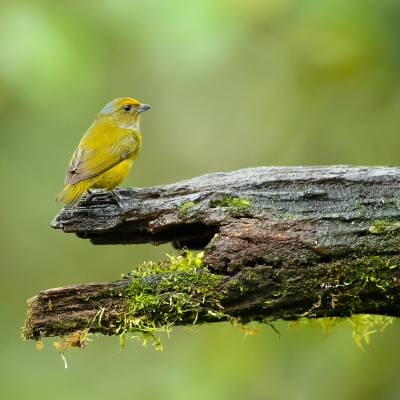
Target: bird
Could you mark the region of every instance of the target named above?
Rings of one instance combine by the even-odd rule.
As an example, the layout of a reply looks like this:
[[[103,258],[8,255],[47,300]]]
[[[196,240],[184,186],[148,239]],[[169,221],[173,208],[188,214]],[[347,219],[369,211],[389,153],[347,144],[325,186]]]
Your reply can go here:
[[[92,189],[104,189],[112,193],[118,206],[122,207],[121,197],[114,190],[124,179],[128,173],[141,148],[142,139],[139,125],[141,113],[151,108],[151,106],[129,97],[115,99],[107,103],[100,111],[84,135],[73,154],[68,166],[63,189],[56,198],[56,202],[63,203],[69,207],[75,207],[80,201],[84,194],[87,194],[87,201],[93,194]]]

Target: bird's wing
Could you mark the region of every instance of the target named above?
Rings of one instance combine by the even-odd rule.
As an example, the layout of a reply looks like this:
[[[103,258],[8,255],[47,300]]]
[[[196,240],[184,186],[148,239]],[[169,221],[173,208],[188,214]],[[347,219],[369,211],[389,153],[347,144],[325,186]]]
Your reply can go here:
[[[139,145],[139,143],[134,134],[125,134],[119,138],[116,142],[107,144],[100,149],[87,146],[85,146],[85,137],[75,151],[71,159],[67,172],[65,180],[65,184],[75,184],[80,181],[94,177],[102,173],[130,157],[136,152]]]

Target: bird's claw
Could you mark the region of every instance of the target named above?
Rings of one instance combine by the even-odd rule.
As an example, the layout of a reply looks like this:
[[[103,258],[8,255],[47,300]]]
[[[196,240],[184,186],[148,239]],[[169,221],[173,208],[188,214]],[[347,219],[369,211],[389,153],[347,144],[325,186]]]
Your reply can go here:
[[[124,211],[124,207],[122,198],[117,191],[113,190],[111,192],[116,203],[120,210],[121,211],[123,212]]]
[[[85,197],[83,199],[83,203],[85,204],[90,203],[95,195],[95,193],[89,189],[87,189],[87,193]]]

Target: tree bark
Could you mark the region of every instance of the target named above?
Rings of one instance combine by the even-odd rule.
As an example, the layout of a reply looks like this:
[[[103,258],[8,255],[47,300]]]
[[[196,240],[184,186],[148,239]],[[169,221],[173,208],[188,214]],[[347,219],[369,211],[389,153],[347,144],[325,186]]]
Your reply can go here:
[[[271,321],[280,318],[291,320],[301,317],[348,316],[354,313],[369,313],[400,316],[400,198],[400,169],[391,167],[363,167],[335,166],[331,167],[287,167],[253,168],[226,173],[210,174],[173,184],[141,189],[119,189],[124,208],[118,207],[110,193],[98,191],[88,203],[82,202],[77,208],[63,208],[52,223],[53,227],[91,240],[93,244],[144,243],[149,242],[156,244],[171,242],[178,248],[204,249],[202,264],[172,271],[166,267],[157,272],[129,275],[115,282],[79,285],[47,290],[28,301],[28,314],[23,333],[28,338],[66,334],[82,329],[109,334],[120,333],[122,316],[129,307],[131,321],[137,315],[156,326],[196,323],[238,318],[245,322],[250,320]],[[132,298],[132,287],[140,287],[146,294],[159,296],[157,303],[139,312],[133,305],[137,291]],[[186,308],[177,312],[168,308],[168,300],[174,307],[181,295]],[[101,312],[102,323],[93,323]],[[180,281],[178,285],[168,284],[174,280]],[[190,281],[193,285],[185,286],[184,281]]]

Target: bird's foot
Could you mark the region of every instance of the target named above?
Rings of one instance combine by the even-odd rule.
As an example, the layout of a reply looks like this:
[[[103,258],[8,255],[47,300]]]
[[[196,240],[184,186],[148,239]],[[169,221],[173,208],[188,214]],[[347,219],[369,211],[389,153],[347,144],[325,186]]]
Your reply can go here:
[[[84,204],[90,203],[95,195],[95,194],[92,190],[88,189],[87,188],[87,193],[83,200]]]
[[[112,190],[111,192],[119,208],[122,212],[124,211],[124,207],[122,198],[119,193],[115,190]]]

